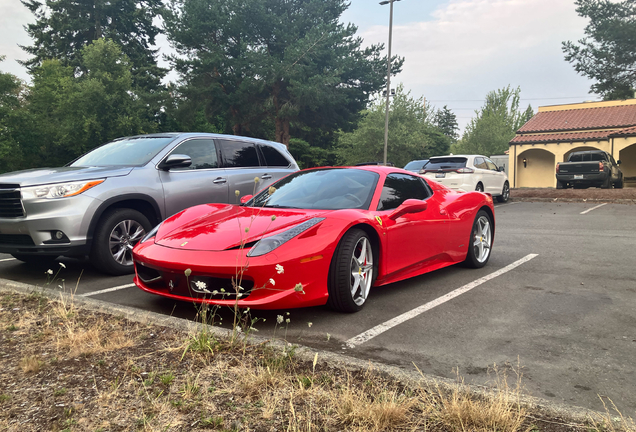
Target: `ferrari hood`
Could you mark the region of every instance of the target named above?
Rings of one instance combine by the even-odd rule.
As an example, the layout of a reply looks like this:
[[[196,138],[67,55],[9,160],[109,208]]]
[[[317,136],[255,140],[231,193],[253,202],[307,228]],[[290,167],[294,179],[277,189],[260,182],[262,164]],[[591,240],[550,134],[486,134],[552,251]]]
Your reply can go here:
[[[253,243],[265,237],[284,231],[310,219],[325,214],[325,210],[282,209],[245,207],[230,205],[218,206],[208,205],[212,211],[175,227],[175,219],[166,221],[158,233],[155,243],[163,246],[183,250],[196,250],[219,251],[238,248],[243,241],[246,245],[246,249],[250,248]],[[201,210],[201,206],[189,210]]]

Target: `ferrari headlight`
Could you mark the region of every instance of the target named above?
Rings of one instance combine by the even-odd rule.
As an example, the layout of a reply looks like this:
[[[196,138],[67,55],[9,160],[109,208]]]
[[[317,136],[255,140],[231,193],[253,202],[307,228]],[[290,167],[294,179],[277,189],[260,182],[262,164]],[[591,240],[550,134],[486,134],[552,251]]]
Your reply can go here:
[[[156,226],[150,231],[140,240],[139,244],[141,244],[145,242],[156,235],[158,231],[162,224],[163,223],[160,223]]]
[[[100,180],[82,181],[77,182],[59,183],[23,188],[21,190],[23,200],[36,199],[51,199],[75,196],[104,182],[105,178]]]
[[[293,227],[286,231],[269,237],[264,238],[253,246],[248,253],[249,257],[259,256],[267,254],[293,238],[314,226],[324,220],[326,218],[313,218]]]

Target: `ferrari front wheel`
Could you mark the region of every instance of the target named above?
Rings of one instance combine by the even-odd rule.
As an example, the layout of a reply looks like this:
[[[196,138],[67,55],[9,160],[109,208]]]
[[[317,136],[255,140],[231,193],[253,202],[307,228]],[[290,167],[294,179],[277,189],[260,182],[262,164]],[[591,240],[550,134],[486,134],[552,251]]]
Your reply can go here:
[[[328,305],[333,309],[343,312],[356,312],[362,309],[374,280],[374,255],[371,240],[363,230],[357,229],[352,229],[343,236],[336,250],[330,267],[328,289]]]
[[[467,256],[465,262],[469,267],[478,268],[485,266],[489,259],[491,253],[493,238],[493,224],[492,219],[487,212],[480,210],[477,214],[475,218],[470,237]]]

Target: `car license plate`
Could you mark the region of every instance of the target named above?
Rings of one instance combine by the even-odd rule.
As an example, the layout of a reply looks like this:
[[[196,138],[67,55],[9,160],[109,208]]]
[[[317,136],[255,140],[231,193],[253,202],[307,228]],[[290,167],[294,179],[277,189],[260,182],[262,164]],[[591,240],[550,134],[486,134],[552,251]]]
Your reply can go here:
[[[574,175],[574,177],[572,178],[577,179],[583,179],[583,175]]]
[[[435,177],[438,178],[445,178],[445,173],[436,173]]]

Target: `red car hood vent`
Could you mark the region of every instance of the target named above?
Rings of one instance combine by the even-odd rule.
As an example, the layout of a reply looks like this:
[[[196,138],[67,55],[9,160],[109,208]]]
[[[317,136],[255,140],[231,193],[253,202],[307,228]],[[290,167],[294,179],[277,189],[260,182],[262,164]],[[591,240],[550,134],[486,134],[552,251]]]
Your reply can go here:
[[[156,243],[163,246],[183,250],[195,250],[220,251],[239,248],[243,241],[247,250],[262,238],[283,231],[325,212],[324,210],[282,209],[232,206],[232,207],[216,211],[186,223],[157,239]]]

